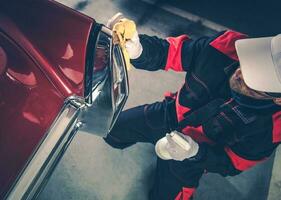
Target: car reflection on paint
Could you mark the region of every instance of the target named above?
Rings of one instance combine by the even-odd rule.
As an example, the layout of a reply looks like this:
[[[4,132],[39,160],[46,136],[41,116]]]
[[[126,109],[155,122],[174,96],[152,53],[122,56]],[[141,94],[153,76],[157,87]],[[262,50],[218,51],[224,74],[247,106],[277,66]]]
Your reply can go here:
[[[53,1],[47,0],[34,1],[30,0],[23,1],[14,0],[0,2],[0,122],[0,199],[31,199],[36,197],[45,184],[54,168],[75,134],[79,129],[103,136],[111,129],[118,115],[126,102],[128,95],[128,82],[126,68],[120,47],[112,44],[111,31],[91,18]]]

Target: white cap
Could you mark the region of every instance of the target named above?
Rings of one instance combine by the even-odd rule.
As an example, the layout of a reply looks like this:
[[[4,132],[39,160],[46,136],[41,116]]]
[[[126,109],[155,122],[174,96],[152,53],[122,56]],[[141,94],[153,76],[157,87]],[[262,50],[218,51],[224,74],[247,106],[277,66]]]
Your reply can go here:
[[[244,39],[236,41],[235,45],[240,63],[242,73],[244,80],[248,87],[258,91],[277,93],[281,93],[281,34],[274,37],[269,37],[249,39]]]

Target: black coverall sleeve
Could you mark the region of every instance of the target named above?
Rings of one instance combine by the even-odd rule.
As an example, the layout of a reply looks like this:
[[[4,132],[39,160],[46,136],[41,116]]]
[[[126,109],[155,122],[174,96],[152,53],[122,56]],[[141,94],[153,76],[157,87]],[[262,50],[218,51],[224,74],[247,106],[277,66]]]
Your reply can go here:
[[[161,39],[155,36],[141,35],[140,33],[139,38],[140,36],[140,41],[142,45],[143,49],[143,51],[140,57],[131,61],[135,68],[140,69],[142,69],[150,71],[155,71],[160,69],[164,69],[165,66],[169,48],[169,44],[165,39]]]
[[[172,69],[176,71],[187,71],[192,63],[198,58],[200,54],[213,38],[205,37],[200,38],[195,40],[190,39],[186,36],[185,38],[180,36],[175,38],[171,37],[168,39],[161,39],[155,36],[139,35],[141,43],[143,47],[143,51],[140,57],[136,59],[131,60],[132,64],[138,69],[142,69],[150,71],[155,71],[160,69],[165,70]],[[172,66],[167,66],[168,61]],[[180,65],[181,67],[175,66]]]

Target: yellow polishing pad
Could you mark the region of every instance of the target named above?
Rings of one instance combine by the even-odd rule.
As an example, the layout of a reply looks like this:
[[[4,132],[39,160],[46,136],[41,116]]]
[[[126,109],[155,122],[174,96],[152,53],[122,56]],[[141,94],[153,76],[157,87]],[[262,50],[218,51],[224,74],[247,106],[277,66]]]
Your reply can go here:
[[[136,31],[136,25],[134,22],[134,21],[123,18],[117,23],[113,26],[113,43],[115,44],[119,44],[123,52],[127,68],[127,70],[130,70],[131,66],[130,59],[127,51],[125,47],[125,45],[126,41],[132,39]]]

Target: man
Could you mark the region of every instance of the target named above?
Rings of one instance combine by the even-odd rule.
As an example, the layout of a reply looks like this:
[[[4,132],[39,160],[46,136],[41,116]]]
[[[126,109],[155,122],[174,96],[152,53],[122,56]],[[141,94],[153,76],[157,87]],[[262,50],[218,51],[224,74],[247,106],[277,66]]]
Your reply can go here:
[[[233,31],[223,31],[212,37],[204,37],[194,40],[185,35],[163,39],[135,33],[134,37],[126,43],[126,49],[135,68],[152,71],[161,70],[172,70],[186,72],[185,82],[179,91],[175,93],[167,93],[163,101],[136,107],[122,112],[113,129],[104,140],[113,147],[121,149],[128,147],[138,142],[148,142],[156,145],[156,151],[158,158],[154,185],[148,197],[153,200],[191,199],[202,175],[207,172],[219,173],[223,176],[232,176],[240,173],[267,159],[281,141],[281,35],[265,38],[247,39],[246,35]],[[180,142],[176,142],[175,135],[179,138]]]

